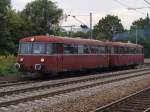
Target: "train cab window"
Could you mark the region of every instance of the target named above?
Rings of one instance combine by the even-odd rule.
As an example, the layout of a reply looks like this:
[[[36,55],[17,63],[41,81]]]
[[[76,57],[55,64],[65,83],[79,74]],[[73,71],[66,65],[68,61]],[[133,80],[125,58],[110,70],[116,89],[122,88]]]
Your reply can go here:
[[[33,54],[45,54],[45,44],[43,43],[34,43],[33,46]]]
[[[32,52],[32,43],[22,43],[20,44],[19,53],[22,54],[31,54]]]
[[[82,45],[78,45],[78,54],[84,54],[84,46]]]

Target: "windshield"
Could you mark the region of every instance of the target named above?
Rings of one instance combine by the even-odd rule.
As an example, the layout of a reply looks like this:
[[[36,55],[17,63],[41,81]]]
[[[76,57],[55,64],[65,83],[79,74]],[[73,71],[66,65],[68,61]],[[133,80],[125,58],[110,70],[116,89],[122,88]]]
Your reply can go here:
[[[33,54],[45,54],[45,44],[41,43],[34,43],[33,46]]]
[[[53,44],[51,43],[48,44],[44,43],[32,43],[26,42],[28,43],[20,43],[19,54],[52,54],[53,52]]]
[[[20,47],[19,53],[22,54],[31,54],[32,52],[32,44],[30,43],[22,43],[21,42]]]

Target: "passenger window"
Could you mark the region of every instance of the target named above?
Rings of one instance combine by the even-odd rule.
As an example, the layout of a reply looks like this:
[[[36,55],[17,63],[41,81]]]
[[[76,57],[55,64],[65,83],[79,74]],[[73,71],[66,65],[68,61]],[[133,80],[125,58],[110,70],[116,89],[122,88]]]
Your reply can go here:
[[[63,53],[63,44],[61,43],[50,43],[48,44],[47,45],[47,54],[58,54]]]
[[[111,50],[111,54],[112,54],[116,53],[114,52],[114,48],[112,46]]]
[[[78,45],[78,54],[84,54],[84,46],[82,45]]]
[[[92,49],[90,46],[84,45],[84,54],[90,54],[91,53]]]
[[[53,52],[53,44],[48,44],[47,46],[47,50],[46,54],[52,54]]]
[[[74,52],[74,47],[71,45],[64,45],[64,54],[73,54]]]
[[[95,46],[91,46],[91,52],[92,54],[96,54],[97,52],[97,50]]]

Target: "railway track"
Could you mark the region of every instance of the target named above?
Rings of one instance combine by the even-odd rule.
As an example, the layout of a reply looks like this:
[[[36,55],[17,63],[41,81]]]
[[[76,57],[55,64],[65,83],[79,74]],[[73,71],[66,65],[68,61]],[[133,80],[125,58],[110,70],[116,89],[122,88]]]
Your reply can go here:
[[[116,77],[121,76],[122,76],[122,75],[136,72],[140,72],[150,70],[149,68],[144,68],[146,69],[129,70],[122,71],[110,73],[100,74],[96,75],[88,76],[73,78],[58,80],[49,81],[33,82],[34,81],[26,82],[19,82],[15,84],[16,83],[12,84],[14,85],[8,84],[10,86],[6,87],[8,86],[4,87],[6,86],[3,87],[2,85],[2,89],[0,86],[0,97],[5,95],[9,95],[17,93],[25,92],[30,91],[37,90],[42,88],[43,89],[52,88],[66,85],[80,83],[84,83],[86,82],[99,80],[107,78],[112,78],[118,76]],[[16,85],[20,84],[19,85],[19,86]]]
[[[143,90],[134,94],[128,96],[112,103],[96,109],[96,110],[90,112],[150,112],[150,88],[147,88]]]
[[[23,103],[28,101],[37,100],[43,98],[50,97],[61,94],[77,91],[94,87],[102,85],[119,81],[127,79],[145,75],[150,74],[150,70],[148,67],[147,69],[143,69],[133,70],[119,72],[100,75],[101,76],[95,75],[97,76],[90,76],[79,78],[74,78],[76,79],[71,78],[70,81],[68,79],[61,82],[57,82],[50,83],[50,82],[37,85],[35,82],[32,86],[28,87],[24,87],[16,89],[8,90],[7,86],[3,91],[1,89],[0,92],[0,107],[6,107],[12,105],[16,105],[19,103]],[[125,74],[127,75],[124,75]]]
[[[29,80],[25,81],[21,80],[23,81],[16,80],[14,81],[0,81],[0,88],[12,86],[11,87],[13,86],[22,85],[28,84],[35,83],[39,82],[38,83],[42,82],[46,82],[48,81],[38,80]],[[114,75],[114,74],[118,75],[122,73],[121,71],[116,71],[114,72],[110,71],[112,72],[102,73],[95,76],[98,77],[96,76],[104,78],[102,77],[108,77],[108,75]],[[142,68],[142,69],[140,68],[138,69],[136,69],[132,70],[134,69],[129,70],[125,70],[122,72],[126,73],[130,73],[136,71],[140,71],[144,70],[143,71],[148,69],[150,68]],[[65,79],[58,80],[60,79],[55,79],[56,82],[63,82],[61,81]],[[69,78],[66,80],[75,79],[76,78],[77,80],[77,77],[73,77],[75,78]],[[83,76],[85,75],[81,76],[81,77],[85,78],[88,76]],[[87,75],[90,77],[91,77],[91,75]],[[78,79],[80,79],[79,77]]]
[[[37,80],[31,81],[9,81],[11,82],[4,81],[0,83],[0,89],[6,87],[11,87],[19,85],[19,86],[23,85],[24,86],[26,84],[34,84],[34,83],[36,84],[41,82],[42,83],[52,82],[52,83],[54,82],[55,84],[55,81],[58,86],[58,83],[56,82],[60,82],[59,84],[61,84],[65,82],[73,83],[70,81],[77,81],[82,80],[80,81],[85,80],[92,80],[92,79],[94,80],[96,78],[103,78],[118,75],[123,75],[128,73],[132,73],[140,71],[150,70],[150,68],[143,68],[141,69],[136,69],[132,70],[134,69],[129,70],[110,72],[106,73],[96,74],[92,76],[93,75],[85,76],[78,77],[63,79],[57,79],[53,81],[54,80],[48,81]]]

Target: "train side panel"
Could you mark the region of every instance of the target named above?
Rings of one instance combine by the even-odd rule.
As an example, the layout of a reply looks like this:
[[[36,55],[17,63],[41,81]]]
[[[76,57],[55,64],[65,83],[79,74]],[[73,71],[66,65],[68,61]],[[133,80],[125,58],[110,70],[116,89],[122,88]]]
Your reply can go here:
[[[92,55],[64,55],[63,58],[63,69],[66,70],[77,70],[89,68],[89,69],[92,68],[100,68],[107,67],[109,66],[108,59],[108,55],[104,54],[102,55],[98,54],[94,54]]]
[[[110,57],[110,66],[121,66],[136,65],[143,64],[144,60],[144,58],[143,54],[111,54]]]

